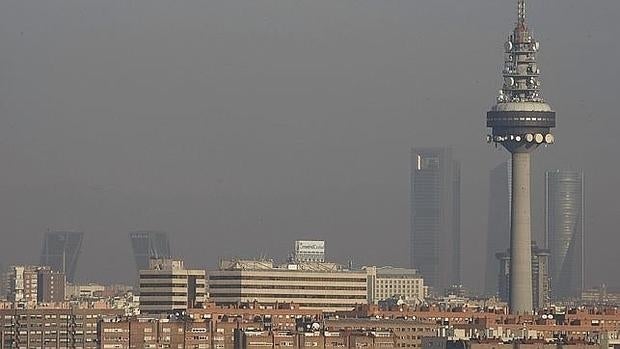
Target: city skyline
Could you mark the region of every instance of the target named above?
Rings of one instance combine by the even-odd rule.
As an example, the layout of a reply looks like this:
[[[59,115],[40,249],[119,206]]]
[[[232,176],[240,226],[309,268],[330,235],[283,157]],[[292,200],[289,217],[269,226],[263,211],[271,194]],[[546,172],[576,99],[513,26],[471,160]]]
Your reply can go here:
[[[62,2],[64,1],[0,2],[0,113],[2,117],[0,157],[4,166],[0,176],[1,263],[38,263],[42,234],[46,229],[84,231],[85,235],[77,280],[132,281],[135,272],[127,232],[143,228],[168,231],[176,253],[193,265],[215,267],[219,256],[272,254],[280,257],[289,252],[292,238],[328,239],[330,255],[359,264],[409,265],[409,147],[454,145],[455,156],[462,161],[462,251],[463,281],[467,287],[480,290],[484,283],[485,253],[478,253],[485,240],[488,209],[488,171],[508,155],[481,143],[485,134],[481,111],[488,107],[496,94],[504,34],[513,22],[514,1],[359,2],[351,0],[292,3],[254,0],[173,3],[161,0]],[[619,206],[615,181],[618,119],[616,115],[616,59],[620,54],[614,43],[620,32],[615,16],[620,10],[618,0],[600,0],[594,4],[568,0],[530,1],[530,16],[542,45],[540,64],[544,77],[545,94],[561,116],[557,145],[535,155],[533,173],[533,231],[540,243],[544,232],[544,170],[556,168],[578,168],[588,171],[588,286],[606,283],[611,287],[620,286],[613,267],[620,262],[614,249],[620,239],[613,231]]]

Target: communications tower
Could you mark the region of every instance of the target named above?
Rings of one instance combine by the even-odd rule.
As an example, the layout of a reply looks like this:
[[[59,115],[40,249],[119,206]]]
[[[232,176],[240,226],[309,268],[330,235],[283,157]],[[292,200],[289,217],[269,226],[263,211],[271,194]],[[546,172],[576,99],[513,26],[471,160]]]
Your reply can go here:
[[[505,44],[505,63],[502,73],[503,85],[497,98],[497,102],[487,114],[487,127],[492,128],[492,134],[486,138],[489,143],[500,144],[512,154],[512,184],[511,207],[510,247],[511,255],[509,304],[511,314],[528,314],[533,312],[531,259],[530,154],[542,144],[554,144],[554,137],[551,133],[551,128],[555,127],[555,113],[540,95],[540,71],[536,62],[536,55],[540,47],[539,43],[533,38],[528,28],[526,18],[526,0],[517,0],[517,19],[515,28]]]

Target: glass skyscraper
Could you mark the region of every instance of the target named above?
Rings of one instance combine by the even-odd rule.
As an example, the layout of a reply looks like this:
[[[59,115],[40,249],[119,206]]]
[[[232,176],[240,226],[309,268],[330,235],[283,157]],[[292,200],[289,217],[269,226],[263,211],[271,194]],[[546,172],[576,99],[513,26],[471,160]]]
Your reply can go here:
[[[65,273],[67,282],[73,283],[75,280],[75,276],[77,268],[78,260],[81,249],[84,234],[80,232],[54,231],[45,232],[42,250],[40,264],[43,266],[49,266],[52,270]]]
[[[419,270],[427,284],[437,293],[441,293],[451,285],[460,284],[460,164],[453,157],[451,147],[439,147],[437,148],[413,148],[412,155],[410,198],[411,208],[411,267]]]
[[[555,299],[570,297],[579,297],[584,285],[584,178],[582,172],[574,171],[553,170],[546,173],[546,238],[547,247],[551,252],[551,261],[550,265],[552,284],[552,293]]]
[[[511,169],[510,162],[503,162],[490,171],[489,203],[487,234],[485,289],[485,295],[496,295],[498,291],[498,284],[496,258],[496,253],[505,251],[509,248],[510,242],[510,213]]]
[[[148,270],[150,259],[154,258],[158,259],[163,258],[167,259],[172,258],[170,245],[167,233],[156,231],[136,231],[129,234],[137,270]]]

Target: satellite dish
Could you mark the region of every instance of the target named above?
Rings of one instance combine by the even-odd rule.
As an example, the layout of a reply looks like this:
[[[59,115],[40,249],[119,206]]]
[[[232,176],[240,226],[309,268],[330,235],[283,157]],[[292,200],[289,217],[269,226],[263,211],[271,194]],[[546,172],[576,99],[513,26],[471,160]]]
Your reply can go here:
[[[548,319],[552,319],[555,317],[551,314],[549,314],[548,317]]]
[[[547,319],[547,315],[545,314],[543,314],[542,317],[542,319]]]
[[[535,139],[536,143],[541,144],[544,140],[544,136],[542,134],[538,133],[536,134],[535,135]]]
[[[534,42],[532,46],[533,51],[536,52],[540,49],[540,43],[538,42]]]
[[[505,80],[505,84],[508,86],[513,86],[515,82],[514,78],[510,77],[507,77],[503,80]]]
[[[513,48],[513,43],[511,41],[507,41],[505,44],[505,48],[506,52],[510,52]]]
[[[521,142],[522,138],[521,136],[517,135],[515,138],[515,139],[517,142]]]
[[[529,133],[525,135],[525,140],[530,143],[534,141],[534,135]]]
[[[320,330],[320,326],[321,327],[319,323],[315,322],[312,324],[312,328],[315,332],[316,331]]]
[[[549,144],[553,144],[554,142],[554,136],[551,134],[547,134],[545,137],[545,143]]]

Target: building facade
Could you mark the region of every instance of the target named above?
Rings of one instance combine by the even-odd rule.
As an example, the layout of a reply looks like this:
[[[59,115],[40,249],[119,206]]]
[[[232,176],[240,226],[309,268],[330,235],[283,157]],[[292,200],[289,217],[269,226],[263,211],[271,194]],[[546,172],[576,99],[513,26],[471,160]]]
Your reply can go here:
[[[509,162],[503,162],[498,165],[490,172],[489,183],[489,204],[487,234],[487,247],[485,285],[485,294],[490,296],[497,295],[499,286],[498,283],[495,252],[500,251],[504,251],[509,248],[510,228],[510,207],[511,167]]]
[[[40,267],[37,272],[37,303],[60,303],[65,301],[66,293],[66,277],[64,273],[54,271],[46,267]]]
[[[584,178],[582,172],[553,170],[546,173],[546,243],[551,252],[551,270],[553,294],[554,298],[560,299],[570,297],[579,297],[584,288]]]
[[[50,267],[44,266],[19,265],[15,266],[10,266],[4,275],[4,282],[7,300],[13,303],[15,307],[24,308],[30,308],[43,303],[59,303],[65,301],[65,295],[66,279],[64,273],[53,271]]]
[[[66,348],[71,349],[94,349],[99,348],[97,326],[99,321],[104,317],[117,317],[122,315],[122,311],[105,309],[73,309],[68,308],[32,309],[0,309],[0,349]]]
[[[75,283],[75,277],[84,234],[80,232],[54,231],[52,232],[45,232],[40,263],[41,266],[48,266],[54,271],[64,273],[68,282]]]
[[[434,289],[436,293],[442,293],[444,289],[454,284],[460,284],[460,164],[453,158],[451,148],[416,148],[412,149],[411,184],[410,202],[411,206],[411,267],[419,270],[428,285]]]
[[[258,261],[237,260],[233,261],[221,261],[220,270],[209,272],[209,280],[210,300],[217,305],[232,306],[244,303],[250,303],[255,302],[262,305],[275,305],[281,303],[294,303],[302,309],[321,309],[327,312],[353,309],[355,305],[367,303],[367,280],[365,271],[351,271],[345,270],[332,263],[318,263],[290,264],[282,266],[274,266],[272,261]]]
[[[206,274],[205,270],[201,270],[185,269],[182,261],[167,259],[151,259],[150,264],[150,269],[139,271],[140,307],[140,312],[148,314],[169,314],[179,310],[184,310],[203,307],[206,299]]]
[[[157,259],[162,258],[172,258],[171,249],[168,234],[164,232],[152,231],[137,231],[129,233],[129,236],[136,265],[137,271],[149,269],[149,261],[153,258]]]
[[[413,269],[388,267],[380,267],[373,266],[363,268],[367,271],[368,289],[368,302],[372,304],[377,304],[381,301],[391,298],[398,298],[409,304],[418,304],[423,302],[426,296],[427,288],[424,284],[424,280],[417,270]]]

